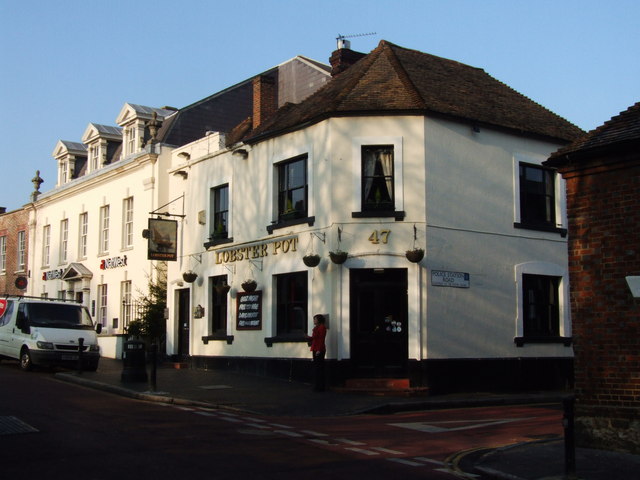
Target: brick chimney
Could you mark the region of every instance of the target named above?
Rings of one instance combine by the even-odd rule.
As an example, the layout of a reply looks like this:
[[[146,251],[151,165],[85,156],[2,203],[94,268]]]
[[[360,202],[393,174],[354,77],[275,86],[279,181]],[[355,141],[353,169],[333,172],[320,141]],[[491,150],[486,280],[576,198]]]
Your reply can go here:
[[[253,78],[253,128],[257,127],[269,117],[274,114],[277,108],[277,98],[276,83],[274,77],[261,76]]]
[[[333,52],[330,58],[330,63],[332,68],[331,72],[332,76],[337,76],[366,55],[366,54],[354,51],[348,48],[349,44],[345,43],[346,47],[339,48]]]

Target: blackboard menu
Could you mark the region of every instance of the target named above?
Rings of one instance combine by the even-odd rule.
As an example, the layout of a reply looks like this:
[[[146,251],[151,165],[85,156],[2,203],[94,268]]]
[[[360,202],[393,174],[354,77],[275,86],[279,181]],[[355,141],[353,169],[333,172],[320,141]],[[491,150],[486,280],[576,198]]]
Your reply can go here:
[[[256,291],[252,292],[237,292],[237,310],[236,314],[237,322],[237,330],[260,330],[262,327],[261,315],[262,291]]]

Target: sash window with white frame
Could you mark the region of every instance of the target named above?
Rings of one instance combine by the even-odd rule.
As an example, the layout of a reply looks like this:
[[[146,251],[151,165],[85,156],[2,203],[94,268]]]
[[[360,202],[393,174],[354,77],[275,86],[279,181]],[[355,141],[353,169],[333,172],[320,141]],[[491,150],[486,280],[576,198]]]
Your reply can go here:
[[[18,231],[18,271],[25,271],[26,267],[26,231]]]
[[[80,259],[85,259],[87,256],[87,246],[88,224],[88,212],[80,213],[79,220],[79,232],[78,251],[78,255]]]
[[[122,249],[133,247],[133,215],[134,211],[133,209],[134,201],[133,197],[128,197],[123,200],[123,211],[122,215],[123,223],[123,228]]]
[[[102,254],[108,253],[109,249],[109,205],[106,205],[100,208],[100,222],[99,253]]]
[[[50,225],[45,225],[43,228],[43,235],[42,266],[50,266],[50,245],[51,229]]]
[[[0,236],[0,273],[5,273],[6,271],[6,236],[2,235],[4,236]]]
[[[69,226],[68,219],[63,219],[60,224],[60,236],[59,259],[59,263],[64,265],[67,261],[68,257],[68,228]]]

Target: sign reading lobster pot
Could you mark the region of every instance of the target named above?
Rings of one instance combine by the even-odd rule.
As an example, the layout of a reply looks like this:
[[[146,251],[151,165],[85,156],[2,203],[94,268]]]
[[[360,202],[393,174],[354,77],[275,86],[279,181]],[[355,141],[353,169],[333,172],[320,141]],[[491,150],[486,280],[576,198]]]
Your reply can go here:
[[[148,222],[148,260],[177,261],[177,220],[156,219],[150,218]]]

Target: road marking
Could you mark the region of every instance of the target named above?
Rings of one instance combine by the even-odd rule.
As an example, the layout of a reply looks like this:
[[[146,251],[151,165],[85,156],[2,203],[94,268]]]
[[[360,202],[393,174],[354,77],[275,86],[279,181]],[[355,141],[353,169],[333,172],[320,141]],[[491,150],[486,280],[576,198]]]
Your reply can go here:
[[[12,416],[0,416],[0,435],[4,435],[24,433],[34,433],[39,431],[30,425],[24,422],[16,417]]]
[[[376,455],[380,455],[378,454],[380,453],[369,450],[358,448],[345,448],[348,450],[352,451],[366,455],[371,456]]]
[[[217,415],[216,413],[204,411],[197,411],[193,413],[195,413],[199,415],[212,417],[216,417]]]
[[[385,453],[394,454],[404,455],[406,453],[382,447],[372,447],[372,449]]]
[[[323,439],[307,439],[311,442],[312,442],[324,445],[330,445],[332,444],[328,441]]]
[[[351,445],[365,445],[365,443],[356,441],[354,441],[347,439],[339,438],[341,439],[336,439],[337,441]]]
[[[235,418],[226,417],[222,416],[224,417],[218,417],[222,420],[230,422],[239,423],[243,423],[243,420],[242,420]]]
[[[419,422],[397,423],[392,423],[387,425],[430,433],[434,433],[449,432],[472,429],[509,423],[527,420],[531,420],[532,416],[527,418],[497,419],[485,420],[487,419],[479,420],[462,420],[435,422]],[[457,424],[463,424],[460,426],[452,426]],[[449,427],[443,425],[453,425]]]
[[[274,432],[289,436],[294,437],[303,437],[303,435],[293,431],[283,430],[274,430]]]
[[[318,437],[325,437],[329,435],[323,433],[307,430],[302,430],[302,433]]]
[[[291,426],[279,424],[272,423],[268,425],[270,425],[274,427],[281,428],[291,429],[292,428]]]
[[[415,462],[410,460],[398,458],[389,458],[386,460],[406,465],[413,466],[424,466],[424,464],[423,463]]]
[[[444,462],[428,458],[424,457],[414,457],[415,460],[417,460],[428,463],[432,463],[437,465],[444,466],[445,464]]]

